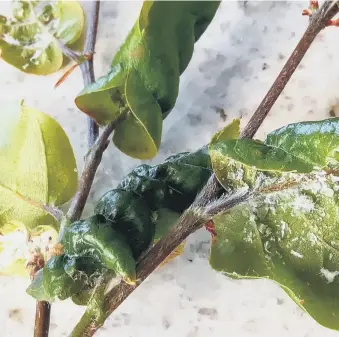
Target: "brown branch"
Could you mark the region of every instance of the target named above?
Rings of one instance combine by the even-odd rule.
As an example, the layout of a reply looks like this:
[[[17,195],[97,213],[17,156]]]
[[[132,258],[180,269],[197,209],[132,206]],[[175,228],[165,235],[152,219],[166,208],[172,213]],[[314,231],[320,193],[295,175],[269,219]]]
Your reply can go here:
[[[50,316],[51,306],[49,302],[41,301],[37,301],[36,304],[36,313],[35,320],[34,333],[34,337],[48,337],[49,333],[50,320]]]
[[[77,52],[66,46],[61,41],[57,40],[57,42],[63,53],[65,55],[71,59],[76,62],[58,81],[54,87],[58,87],[69,75],[79,65],[81,70],[84,86],[87,86],[95,81],[94,68],[94,64],[93,60],[95,51],[95,47],[97,35],[99,18],[100,6],[100,0],[90,2],[91,9],[90,7],[89,14],[86,16],[87,20],[87,30],[84,49],[82,53]],[[88,117],[88,146],[89,148],[93,145],[99,134],[99,128],[95,121]]]
[[[73,222],[79,219],[82,213],[86,203],[94,178],[98,167],[101,161],[103,153],[106,149],[108,144],[108,139],[118,123],[125,117],[123,113],[120,117],[113,121],[104,128],[101,134],[89,151],[87,155],[86,155],[84,167],[78,183],[78,189],[72,201],[69,209],[66,216],[69,221]]]
[[[137,275],[138,281],[136,285],[132,286],[122,282],[107,294],[104,303],[105,317],[96,318],[87,310],[72,333],[70,337],[91,337],[101,327],[105,320],[167,257],[170,253],[190,235],[206,223],[209,218],[206,212],[208,208],[211,215],[215,211],[220,211],[220,203],[213,208],[211,205],[217,196],[218,187],[219,185],[216,177],[213,173],[211,177],[193,204],[180,218],[167,235],[157,242],[157,244],[147,252],[137,266]],[[255,134],[284,88],[317,35],[339,11],[337,4],[333,1],[326,1],[320,9],[312,16],[309,26],[272,86],[245,128],[241,135],[241,138],[252,138]],[[228,208],[227,202],[222,201],[224,210]]]
[[[278,98],[303,58],[305,54],[320,31],[324,29],[328,24],[329,20],[333,18],[338,12],[339,8],[336,2],[326,1],[323,5],[311,18],[310,23],[306,31],[289,58],[273,84],[255,112],[249,121],[246,127],[241,134],[241,138],[253,138],[255,134],[261,125],[274,104]]]
[[[84,51],[84,55],[89,55],[88,59],[84,62],[80,64],[81,73],[83,78],[84,86],[86,86],[94,82],[95,82],[94,68],[93,61],[94,56],[96,39],[97,35],[99,18],[100,4],[100,0],[96,0],[91,3],[91,7],[90,11],[89,18],[87,25],[87,33]],[[88,148],[92,147],[99,135],[99,128],[96,122],[88,116]]]
[[[90,191],[97,168],[102,158],[102,154],[106,148],[107,139],[115,127],[115,122],[111,122],[105,129],[101,138],[94,148],[90,150],[88,157],[86,159],[85,167],[79,182],[79,189],[74,198],[68,213],[69,217],[74,220],[80,218],[82,212]],[[84,52],[83,55],[90,55],[86,61],[80,64],[83,80],[85,86],[95,81],[93,63],[93,56],[95,47],[98,25],[99,17],[100,1],[97,0],[91,3],[91,9],[86,17],[88,18]],[[49,333],[51,306],[48,302],[42,301],[37,301],[34,331],[34,337],[48,337]],[[92,120],[88,121],[89,135],[89,147],[92,147],[99,134],[99,129],[97,124]],[[79,60],[78,54],[65,47],[61,46],[63,51],[68,57]]]
[[[36,304],[35,320],[34,331],[34,337],[48,337],[49,333],[51,306],[49,302],[45,301],[37,301]],[[28,269],[29,267],[31,279],[34,279],[35,275],[40,269],[44,267],[45,262],[42,255],[38,256],[33,256],[33,260],[27,264]]]
[[[84,167],[79,181],[78,190],[72,201],[71,205],[67,214],[68,221],[72,222],[79,219],[83,211],[98,167],[101,161],[103,153],[107,147],[107,142],[110,135],[121,118],[113,121],[105,127],[100,137],[99,136],[99,128],[95,121],[90,118],[88,120],[88,143],[89,151],[85,159]],[[88,17],[86,38],[84,50],[84,55],[89,55],[88,59],[80,64],[81,71],[83,79],[84,86],[87,86],[95,81],[94,68],[93,62],[98,28],[100,7],[100,0],[92,1]]]
[[[217,210],[212,206],[208,212],[204,212],[202,208],[198,207],[192,205],[188,210],[186,210],[166,236],[159,240],[154,246],[139,262],[137,266],[137,283],[133,286],[122,282],[115,287],[106,295],[104,303],[104,313],[99,317],[93,316],[91,309],[87,310],[69,337],[92,337],[98,329],[104,322],[107,317],[161,264],[173,251],[179,245],[191,234],[206,224],[211,217]],[[249,197],[248,193],[239,196],[239,198],[234,198],[229,202],[224,201],[224,210],[230,209],[235,205],[243,201]]]

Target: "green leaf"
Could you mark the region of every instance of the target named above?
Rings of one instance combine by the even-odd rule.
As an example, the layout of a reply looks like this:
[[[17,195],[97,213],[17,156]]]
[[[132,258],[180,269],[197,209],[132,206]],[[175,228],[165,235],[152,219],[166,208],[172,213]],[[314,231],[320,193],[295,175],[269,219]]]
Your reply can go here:
[[[162,180],[170,186],[174,190],[170,193],[177,198],[175,204],[171,203],[173,209],[177,211],[177,207],[182,211],[186,209],[194,200],[197,193],[204,185],[212,174],[210,158],[206,146],[193,153],[180,153],[167,158],[165,162],[155,167],[157,180],[158,179]],[[178,193],[174,193],[175,190]]]
[[[73,301],[80,305],[93,305],[93,310],[98,310],[97,314],[101,315],[100,309],[95,296],[88,302],[97,288],[98,278],[107,273],[110,279],[116,275],[120,275],[126,282],[133,283],[135,276],[136,261],[142,253],[169,231],[183,211],[190,205],[212,174],[210,159],[208,154],[207,146],[193,153],[182,153],[170,157],[163,163],[152,167],[145,164],[136,167],[115,189],[108,192],[98,201],[94,211],[95,215],[84,220],[66,224],[61,240],[64,246],[65,258],[59,263],[52,263],[48,265],[48,271],[43,277],[47,289],[43,288],[43,293],[47,292],[52,298],[61,298],[72,297]],[[77,291],[74,295],[73,281],[78,279],[78,275],[86,275],[86,281],[78,287]],[[183,252],[184,244],[180,244],[173,252],[165,262],[170,260]],[[33,293],[33,297],[37,298],[43,295]]]
[[[28,288],[26,290],[27,293],[34,298],[39,301],[51,301],[53,300],[47,293],[44,287],[43,280],[43,268],[36,273],[34,278],[32,282]]]
[[[6,223],[15,220],[25,224],[29,231],[39,226],[51,226],[58,229],[58,224],[55,218],[48,213],[45,206],[58,206],[69,200],[75,193],[77,186],[77,170],[73,151],[66,134],[59,124],[49,116],[31,108],[19,105],[20,110],[16,125],[10,123],[12,132],[9,136],[0,146],[0,229]],[[5,110],[1,110],[2,119],[10,118]]]
[[[228,189],[226,176],[228,173],[226,167],[231,163],[237,162],[241,166],[240,170],[244,170],[242,164],[247,166],[247,171],[252,171],[252,173],[257,170],[279,172],[287,172],[296,171],[301,173],[305,173],[321,169],[337,169],[339,157],[338,153],[339,145],[339,119],[334,118],[332,119],[314,122],[304,122],[292,124],[270,133],[264,143],[258,141],[247,139],[234,140],[236,139],[217,138],[218,134],[213,138],[209,148],[212,164],[217,177],[224,187]]]
[[[282,149],[287,152],[296,156],[306,162],[324,169],[329,166],[338,167],[339,135],[339,118],[332,118],[320,121],[302,122],[288,125],[273,132],[268,135],[265,144]]]
[[[106,268],[115,272],[123,278],[125,282],[134,284],[136,280],[136,263],[133,257],[131,249],[124,236],[112,228],[111,223],[107,222],[103,216],[94,216],[85,220],[72,223],[70,226],[66,227],[61,241],[64,246],[64,250],[67,255],[71,257],[92,257]]]
[[[168,233],[168,232],[173,226],[179,218],[181,214],[177,212],[171,210],[167,208],[160,208],[155,212],[154,213],[154,219],[156,226],[155,225],[156,233],[155,231],[154,241],[156,241],[160,239]]]
[[[246,166],[239,162],[234,160],[227,156],[226,157],[221,149],[223,142],[234,139],[234,140],[238,138],[240,134],[240,119],[234,119],[231,123],[215,134],[213,136],[208,147],[209,154],[211,158],[212,168],[218,180],[228,194],[233,191],[244,187],[248,188],[253,186],[257,178],[258,174],[257,170],[249,166]]]
[[[298,305],[305,310],[322,325],[339,331],[339,307],[337,299],[339,294],[339,224],[337,215],[339,211],[339,189],[337,177],[319,173],[306,175],[284,175],[280,179],[280,183],[273,183],[260,191],[256,196],[215,217],[214,221],[216,234],[216,239],[211,248],[210,263],[212,267],[228,276],[238,278],[268,278],[277,282]]]
[[[102,124],[106,124],[118,117],[124,109],[125,104],[121,99],[123,91],[124,92],[123,88],[125,80],[122,69],[118,64],[116,67],[112,68],[110,72],[105,76],[100,77],[96,82],[90,84],[81,91],[79,95],[75,98],[75,102],[78,108],[87,114],[92,118],[96,120],[97,123]]]
[[[59,43],[69,46],[76,42],[81,36],[84,24],[84,16],[83,11],[79,3],[75,1],[26,1],[14,0],[12,9],[13,13],[13,18],[7,18],[0,15],[0,44],[1,58],[8,63],[14,66],[24,72],[39,75],[47,75],[57,71],[63,65],[63,54]]]
[[[109,73],[84,89],[75,100],[76,105],[84,112],[101,124],[106,124],[115,119],[123,112],[127,114],[126,119],[119,124],[113,136],[114,143],[120,150],[130,156],[140,159],[151,159],[156,155],[160,145],[162,129],[162,121],[174,107],[178,95],[179,85],[179,78],[186,68],[190,61],[194,50],[194,44],[204,32],[213,18],[220,3],[216,1],[178,1],[174,2],[164,1],[145,1],[143,5],[138,19],[123,44],[114,58]]]
[[[132,72],[127,76],[125,91],[126,101],[128,105],[128,112],[126,118],[119,123],[116,128],[113,137],[113,141],[116,147],[126,154],[132,157],[145,160],[153,158],[157,153],[161,142],[162,128],[162,117],[161,108],[151,93],[144,86],[137,72]]]
[[[271,146],[249,139],[240,139],[236,140],[226,140],[222,142],[210,144],[209,149],[213,165],[223,165],[229,158],[253,168],[265,171],[274,171],[287,172],[296,171],[302,173],[311,172],[314,168],[313,164],[306,162],[295,155],[287,152],[277,147]]]
[[[94,211],[95,213],[103,216],[107,221],[111,222],[111,226],[125,237],[126,241],[130,245],[134,258],[137,259],[141,254],[145,250],[150,246],[154,235],[154,225],[151,218],[151,213],[146,202],[132,191],[125,191],[120,189],[116,189],[106,193],[101,197],[96,206]]]
[[[240,133],[240,120],[238,119],[234,119],[231,123],[218,132],[214,134],[211,140],[210,144],[216,143],[231,139],[236,139],[239,137]]]
[[[42,280],[44,291],[48,297],[52,300],[56,298],[62,300],[66,299],[72,296],[82,289],[86,281],[87,277],[84,273],[76,273],[73,275],[69,275],[65,270],[68,266],[72,267],[74,263],[74,260],[65,255],[60,255],[51,257],[43,269],[43,280]]]
[[[87,277],[84,273],[79,273],[71,276],[65,272],[66,265],[74,263],[72,259],[64,255],[57,256],[52,256],[48,261],[44,268],[38,271],[29,287],[27,288],[26,292],[31,296],[37,300],[52,302],[56,299],[64,300],[80,291],[84,287]]]

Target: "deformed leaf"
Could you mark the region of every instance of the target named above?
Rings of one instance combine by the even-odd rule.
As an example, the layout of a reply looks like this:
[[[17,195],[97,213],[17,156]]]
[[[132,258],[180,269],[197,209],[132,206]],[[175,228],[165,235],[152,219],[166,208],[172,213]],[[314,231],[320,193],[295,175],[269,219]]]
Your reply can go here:
[[[76,191],[77,183],[77,170],[73,151],[67,136],[59,124],[49,116],[31,108],[20,106],[20,116],[16,125],[11,127],[13,131],[8,139],[0,147],[0,230],[4,224],[14,220],[24,223],[30,231],[39,226],[47,226],[58,227],[56,219],[48,213],[45,206],[58,206],[69,200]],[[1,110],[2,117],[7,118],[7,111]]]
[[[284,183],[281,177],[281,184],[272,183],[270,187],[263,189],[254,197],[215,217],[214,222],[216,234],[215,242],[211,248],[210,263],[212,267],[228,276],[238,278],[268,278],[278,283],[296,303],[321,324],[327,327],[339,330],[339,303],[337,299],[339,294],[339,224],[337,215],[339,211],[339,190],[338,179],[332,175],[318,174],[305,175],[286,175]]]
[[[51,257],[46,264],[43,269],[43,278],[42,283],[44,291],[48,297],[48,298],[53,299],[57,298],[63,300],[75,294],[82,289],[86,279],[86,275],[84,274],[77,273],[76,278],[72,275],[67,274],[64,269],[69,264],[73,264],[73,260],[64,255],[60,255]]]
[[[95,208],[94,212],[104,217],[109,223],[110,221],[112,227],[124,236],[132,251],[133,256],[136,260],[144,250],[148,248],[152,241],[154,234],[154,225],[152,222],[151,213],[146,202],[132,191],[126,191],[118,188],[104,194],[99,200]]]
[[[76,277],[72,277],[65,272],[64,267],[70,260],[67,256],[63,255],[52,256],[48,261],[44,268],[37,272],[32,282],[26,291],[28,294],[37,300],[53,302],[56,299],[63,300],[75,294],[83,288],[86,278],[85,274],[78,273]]]
[[[12,8],[13,16],[12,18],[0,16],[0,44],[1,58],[8,63],[14,66],[24,72],[40,75],[47,75],[57,71],[63,65],[63,55],[60,43],[68,46],[73,44],[80,38],[84,24],[84,16],[82,8],[78,2],[61,0],[55,1],[36,1],[14,0]]]
[[[111,223],[107,222],[103,216],[94,216],[85,220],[75,222],[66,228],[61,241],[64,247],[64,250],[67,255],[74,258],[81,257],[93,257],[98,263],[119,275],[128,283],[135,284],[136,278],[136,263],[133,257],[131,248],[128,244],[126,238],[116,230],[112,228]]]

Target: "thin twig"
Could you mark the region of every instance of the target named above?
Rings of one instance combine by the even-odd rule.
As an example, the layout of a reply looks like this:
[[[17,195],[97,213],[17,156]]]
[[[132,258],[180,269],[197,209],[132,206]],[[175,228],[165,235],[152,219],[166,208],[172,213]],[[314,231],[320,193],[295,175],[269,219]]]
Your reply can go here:
[[[66,216],[70,223],[79,219],[82,213],[86,203],[94,178],[98,167],[101,161],[103,153],[106,149],[108,144],[108,139],[118,123],[125,117],[123,113],[120,117],[113,121],[105,127],[99,137],[91,148],[87,155],[85,159],[84,167],[78,183],[78,189],[72,201],[69,209]]]
[[[63,215],[63,211],[57,207],[56,206],[44,205],[43,204],[43,209],[47,211],[50,214],[58,221],[60,221],[61,220]]]
[[[91,3],[91,8],[89,12],[90,13],[88,17],[89,19],[87,23],[87,33],[84,51],[84,55],[89,55],[88,60],[80,64],[81,73],[83,78],[84,86],[87,86],[95,81],[94,69],[93,60],[94,56],[96,39],[97,35],[99,18],[100,6],[100,0],[96,0]],[[90,149],[98,137],[99,133],[99,128],[96,122],[88,116],[88,146]]]
[[[51,306],[49,302],[41,301],[37,301],[36,304],[36,314],[35,318],[34,335],[36,337],[47,337],[49,333],[50,320],[50,316]]]
[[[90,310],[87,310],[69,337],[92,337],[98,329],[104,322],[107,317],[147,278],[173,251],[179,245],[191,234],[207,223],[210,218],[209,214],[203,212],[201,208],[189,207],[179,219],[166,236],[159,240],[145,256],[141,260],[137,266],[137,283],[133,286],[122,282],[115,287],[106,295],[103,310],[104,314],[99,317],[95,317]],[[228,205],[229,208],[244,200],[243,196],[234,203]],[[226,205],[225,210],[228,209]]]
[[[165,237],[158,241],[156,245],[145,254],[137,267],[137,275],[138,281],[136,285],[132,286],[122,282],[111,290],[106,296],[104,309],[105,311],[105,317],[100,317],[99,320],[92,316],[90,312],[86,312],[72,333],[70,337],[91,337],[101,327],[105,320],[165,259],[178,246],[190,235],[206,223],[208,219],[206,214],[201,214],[202,207],[206,206],[216,198],[218,190],[218,181],[213,173],[210,179],[201,192],[194,203],[194,207],[185,212]],[[283,69],[242,133],[240,138],[252,138],[255,134],[284,88],[307,51],[317,35],[339,11],[338,7],[334,1],[326,1],[320,9],[312,17],[308,28],[290,57],[286,63]],[[227,203],[223,206],[227,207]]]
[[[99,129],[97,124],[90,117],[88,120],[88,143],[89,151],[85,159],[84,167],[79,181],[78,190],[72,201],[71,205],[66,216],[70,222],[72,222],[79,219],[83,211],[93,182],[96,171],[101,161],[103,153],[107,147],[108,138],[113,131],[120,119],[115,120],[106,126],[99,139]],[[100,0],[92,1],[88,17],[86,38],[84,50],[84,55],[89,55],[88,60],[80,64],[80,65],[84,86],[87,86],[95,81],[94,68],[93,61],[99,20],[100,4]]]
[[[323,5],[312,17],[309,25],[303,36],[297,45],[295,49],[287,61],[282,70],[264,98],[251,118],[242,133],[240,138],[253,138],[255,134],[278,98],[293,74],[303,58],[305,54],[320,31],[326,27],[329,20],[333,18],[338,12],[339,8],[335,1],[326,1]]]
[[[76,51],[75,51],[67,46],[61,41],[57,39],[55,39],[55,42],[57,42],[63,54],[71,59],[77,63],[81,63],[81,62],[83,59],[83,55],[80,53]]]
[[[80,217],[89,194],[97,168],[102,158],[102,154],[106,148],[107,139],[115,127],[115,122],[112,123],[106,127],[100,140],[93,150],[90,150],[89,154],[86,160],[85,167],[79,182],[79,189],[74,198],[68,213],[71,220],[76,220]],[[91,3],[91,9],[86,17],[88,19],[84,51],[83,55],[90,55],[86,61],[80,64],[83,80],[85,86],[95,81],[93,63],[93,56],[95,48],[99,17],[100,1],[97,0]],[[51,306],[48,302],[42,301],[38,301],[36,305],[36,311],[34,333],[34,337],[48,337],[49,333]],[[89,147],[92,147],[99,134],[99,130],[98,126],[93,120],[88,121],[89,135]],[[65,47],[61,49],[69,57],[79,61],[79,55],[75,52]]]

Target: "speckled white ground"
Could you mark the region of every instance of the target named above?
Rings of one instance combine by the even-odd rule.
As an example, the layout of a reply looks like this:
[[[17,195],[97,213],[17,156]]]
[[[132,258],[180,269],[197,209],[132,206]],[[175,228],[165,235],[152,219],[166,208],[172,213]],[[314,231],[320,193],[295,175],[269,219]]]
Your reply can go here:
[[[192,62],[181,79],[180,95],[175,109],[166,120],[161,152],[152,162],[159,162],[169,155],[184,150],[193,150],[208,142],[211,134],[235,116],[243,116],[242,121],[244,125],[270,86],[307,26],[307,19],[300,15],[307,2],[247,2],[247,4],[227,1],[223,3],[207,32],[197,44]],[[216,337],[266,337],[274,335],[280,337],[330,337],[339,336],[338,332],[323,328],[302,312],[295,305],[275,284],[265,281],[232,281],[210,270],[206,257],[208,250],[208,234],[200,232],[190,238],[184,255],[151,276],[113,315],[97,335],[101,337],[115,336],[124,337],[204,337],[208,335]],[[330,107],[339,97],[339,65],[337,61],[339,29],[329,28],[319,36],[274,107],[257,136],[263,137],[265,133],[292,121],[320,119],[327,117]],[[53,91],[53,86],[60,74],[44,78],[24,75],[0,61],[0,78],[1,98],[23,96],[26,100],[26,104],[51,114],[63,125],[76,151],[80,169],[86,149],[85,133],[86,123],[83,116],[75,108],[73,99],[82,87],[80,72],[74,73],[64,85]],[[0,282],[0,337],[32,337],[34,310],[34,301],[24,294],[27,281],[1,277]],[[105,1],[102,6],[100,31],[95,62],[97,76],[104,74],[114,53],[134,21],[140,7],[140,2],[123,2]],[[133,167],[141,163],[126,157],[111,146],[106,153],[90,199],[95,200],[105,191],[111,188]],[[52,313],[51,337],[67,336],[82,311],[70,302],[54,304]],[[223,108],[227,116],[226,122],[220,116],[217,108]],[[0,11],[7,5],[3,0],[0,4]],[[91,211],[90,204],[86,213]]]

